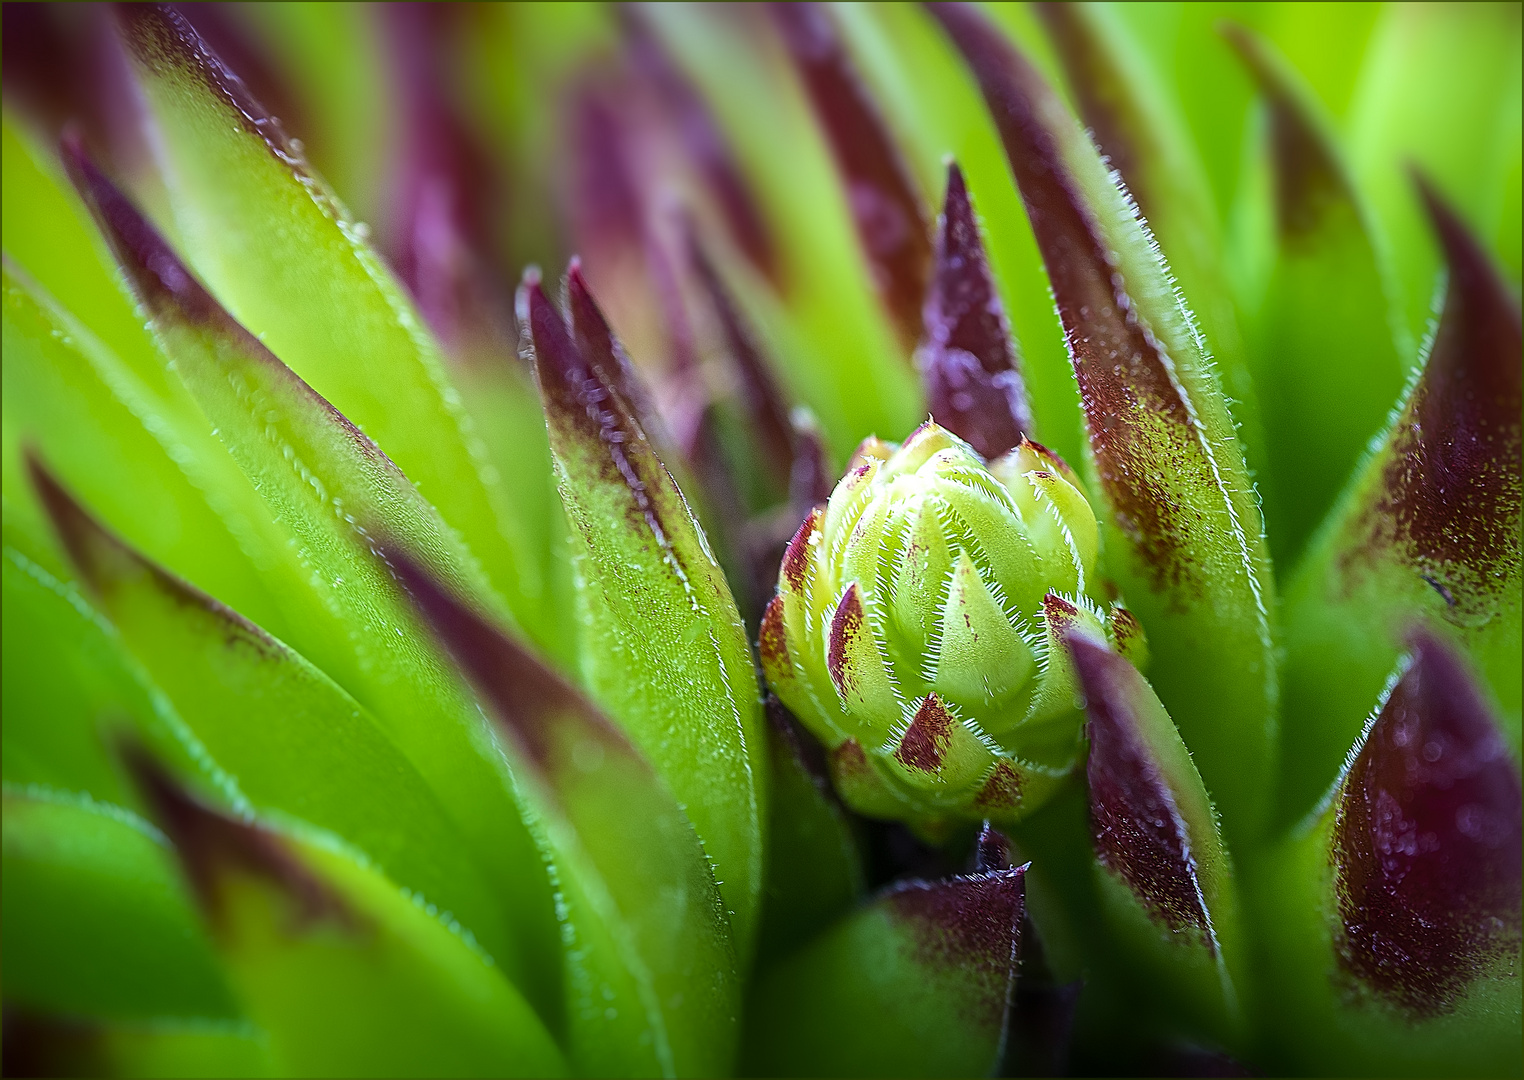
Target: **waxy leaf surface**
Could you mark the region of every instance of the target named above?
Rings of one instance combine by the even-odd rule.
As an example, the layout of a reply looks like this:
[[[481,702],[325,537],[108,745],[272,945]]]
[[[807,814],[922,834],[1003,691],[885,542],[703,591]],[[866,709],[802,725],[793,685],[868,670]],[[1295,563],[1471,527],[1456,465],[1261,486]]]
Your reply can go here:
[[[1209,353],[1149,234],[1074,118],[1028,62],[976,8],[949,4],[931,8],[979,80],[998,127],[1044,258],[1068,342],[1085,412],[1093,474],[1106,508],[1108,567],[1154,643],[1151,673],[1231,831],[1251,836],[1265,827],[1273,769],[1278,690],[1274,660],[1274,585],[1255,499]]]

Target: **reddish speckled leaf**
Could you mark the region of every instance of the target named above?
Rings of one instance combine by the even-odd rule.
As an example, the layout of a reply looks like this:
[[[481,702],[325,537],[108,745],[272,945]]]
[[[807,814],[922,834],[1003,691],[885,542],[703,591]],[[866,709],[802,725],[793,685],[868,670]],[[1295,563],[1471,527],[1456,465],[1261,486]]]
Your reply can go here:
[[[1197,759],[1230,833],[1253,835],[1264,827],[1272,780],[1277,691],[1272,620],[1275,593],[1256,502],[1207,348],[1149,233],[1078,123],[1033,67],[974,5],[936,4],[930,9],[966,58],[993,113],[1045,261],[1083,401],[1096,489],[1102,494],[1111,572],[1155,643],[1151,674]]]
[[[862,246],[878,291],[908,350],[920,334],[920,312],[931,263],[931,230],[927,212],[902,155],[846,51],[826,6],[818,3],[774,3],[770,7],[786,48],[794,61],[834,155]]]
[[[985,254],[979,228],[961,170],[949,162],[945,200],[938,231],[932,277],[923,310],[923,337],[916,355],[933,419],[965,440],[991,461],[1012,448],[1032,429],[1031,411],[1017,363],[1016,347]]]
[[[296,826],[284,831],[234,818],[198,801],[143,751],[129,748],[126,759],[202,905],[228,977],[248,1018],[266,1034],[278,1070],[293,1075],[444,1073],[530,1076],[565,1075],[567,1063],[546,1028],[507,978],[447,917],[435,914],[333,837]]]
[[[915,880],[896,885],[763,974],[752,999],[743,1064],[751,1075],[935,1076],[988,1075],[998,1065],[1006,1036],[1008,1007],[1015,981],[1024,907],[1024,870],[1004,867],[934,882]]]
[[[673,795],[627,738],[589,700],[526,650],[460,601],[400,548],[388,547],[386,557],[431,628],[474,687],[523,766],[514,770],[523,797],[534,806],[537,828],[555,866],[564,928],[569,932],[566,978],[573,1061],[593,1076],[632,1068],[625,1054],[640,1046],[646,1051],[636,1070],[654,1069],[669,1075],[710,1075],[728,1070],[734,1051],[739,997],[732,930],[702,845]]]
[[[761,870],[766,770],[755,669],[735,602],[689,505],[650,443],[629,399],[629,373],[578,275],[568,281],[573,316],[571,329],[531,274],[520,292],[519,307],[532,347],[563,501],[577,541],[577,588],[584,619],[583,678],[591,695],[622,728],[685,807],[713,864],[734,924],[739,956],[749,957],[756,929]]]
[[[1402,647],[1403,636],[1416,620],[1450,625],[1495,695],[1509,738],[1518,746],[1520,715],[1521,356],[1524,346],[1519,303],[1465,226],[1432,189],[1424,187],[1424,197],[1450,267],[1449,288],[1422,375],[1380,446],[1348,488],[1332,521],[1310,553],[1288,596],[1284,812],[1288,818],[1304,813],[1326,788]]]
[[[1178,732],[1146,681],[1129,661],[1078,627],[1063,638],[1085,698],[1090,747],[1086,765],[1090,825],[1102,895],[1120,945],[1152,969],[1161,991],[1180,995],[1188,1008],[1225,1038],[1239,1025],[1238,910],[1232,870],[1206,791]]]

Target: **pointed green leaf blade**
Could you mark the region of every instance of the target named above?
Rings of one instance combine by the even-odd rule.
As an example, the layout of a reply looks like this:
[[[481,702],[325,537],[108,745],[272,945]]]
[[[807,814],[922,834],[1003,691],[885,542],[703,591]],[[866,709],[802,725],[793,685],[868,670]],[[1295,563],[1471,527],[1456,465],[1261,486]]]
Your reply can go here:
[[[1090,140],[1035,70],[974,7],[948,4],[932,8],[980,82],[999,129],[1045,260],[1081,390],[1096,486],[1105,498],[1108,566],[1153,642],[1153,679],[1195,755],[1230,832],[1252,837],[1265,826],[1272,780],[1278,691],[1274,658],[1274,585],[1255,498],[1210,356],[1147,228],[1115,185]]]
[[[402,291],[366,240],[366,228],[354,223],[273,119],[254,101],[241,81],[213,55],[182,16],[168,8],[122,9],[123,36],[164,138],[172,200],[190,260],[245,325],[397,460],[476,553],[525,629],[535,637],[554,636],[554,613],[546,612],[539,564],[500,485],[489,481],[483,447],[445,374],[438,349]]]
[[[194,799],[151,759],[136,750],[128,759],[198,898],[233,987],[248,1016],[268,1034],[273,1058],[284,1072],[308,1075],[354,1074],[395,1075],[441,1074],[555,1076],[567,1071],[561,1052],[523,997],[448,918],[426,908],[426,899],[407,892],[328,835],[309,830],[292,834],[225,816]]]
[[[766,764],[754,665],[734,598],[683,495],[650,444],[619,386],[613,339],[576,269],[569,278],[570,328],[533,279],[524,288],[520,303],[535,351],[536,367],[566,510],[579,543],[578,586],[589,621],[582,670],[592,695],[620,724],[686,809],[713,864],[734,923],[740,955],[749,957],[755,938],[762,867]]]

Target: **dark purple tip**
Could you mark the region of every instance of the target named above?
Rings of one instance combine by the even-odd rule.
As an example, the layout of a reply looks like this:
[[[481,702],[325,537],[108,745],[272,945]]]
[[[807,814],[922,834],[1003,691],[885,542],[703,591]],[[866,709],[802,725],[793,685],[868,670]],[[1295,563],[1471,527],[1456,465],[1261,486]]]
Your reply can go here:
[[[226,893],[233,879],[244,876],[256,878],[279,891],[288,901],[293,932],[301,930],[315,922],[331,920],[347,928],[356,928],[358,916],[328,885],[316,877],[293,856],[280,836],[253,824],[240,821],[206,805],[192,794],[144,748],[135,742],[123,743],[119,753],[148,806],[152,818],[167,835],[202,906],[214,926],[219,928],[226,915]]]
[[[957,971],[969,985],[978,988],[975,1022],[997,1033],[1004,1028],[1016,979],[1024,906],[1024,868],[995,870],[933,882],[909,881],[892,888],[885,896],[892,922],[910,937],[916,959],[932,971]]]
[[[773,3],[770,8],[785,45],[798,70],[841,173],[851,213],[881,296],[907,345],[920,335],[920,315],[931,259],[930,227],[925,207],[898,148],[853,65],[825,6],[815,3]]]
[[[1269,105],[1271,155],[1274,174],[1278,225],[1283,241],[1294,243],[1317,232],[1329,208],[1340,203],[1352,206],[1353,194],[1339,164],[1337,154],[1309,111],[1309,104],[1293,84],[1282,60],[1265,40],[1239,24],[1225,23],[1221,33],[1242,58]]]
[[[1063,107],[1037,71],[980,9],[971,4],[937,3],[926,5],[964,57],[977,80],[993,116],[1035,234],[1066,335],[1099,477],[1118,522],[1160,589],[1197,588],[1199,570],[1184,540],[1195,531],[1158,471],[1161,437],[1169,440],[1169,452],[1192,462],[1200,452],[1191,416],[1154,341],[1118,289],[1116,268],[1070,175],[1050,122]]]
[[[276,651],[282,647],[262,629],[228,607],[145,558],[97,521],[66,489],[34,453],[26,453],[28,472],[33,488],[71,560],[89,589],[99,597],[111,593],[120,582],[144,575],[152,576],[158,589],[187,606],[205,610],[223,624],[229,638],[247,642],[262,652]]]
[[[1010,840],[987,820],[983,824],[977,838],[974,856],[974,872],[979,873],[1012,869]]]
[[[825,445],[818,426],[808,412],[800,409],[790,419],[793,436],[794,457],[790,473],[789,494],[790,504],[794,511],[802,517],[815,507],[828,501],[834,485],[834,479],[828,463]]]
[[[570,723],[600,742],[627,745],[623,736],[591,702],[523,646],[456,597],[432,572],[396,544],[385,544],[381,554],[427,626],[513,740],[543,771],[552,772],[568,764],[560,759],[558,734]]]
[[[923,337],[916,356],[927,392],[930,411],[939,424],[963,438],[989,460],[1016,446],[1032,423],[1024,384],[1018,369],[1013,339],[988,264],[975,216],[960,169],[949,162],[946,197],[937,240],[931,285],[923,308]]]
[[[634,71],[653,88],[683,146],[708,185],[737,246],[763,275],[778,283],[777,253],[758,204],[735,158],[733,149],[702,97],[674,61],[640,9],[631,3],[618,7]]]
[[[801,595],[805,594],[810,563],[810,540],[820,526],[823,514],[821,508],[816,507],[806,517],[787,546],[780,570],[780,580],[791,590]]]
[[[570,261],[565,279],[565,301],[573,338],[584,359],[604,383],[625,402],[642,428],[648,431],[659,422],[649,391],[619,342],[593,297],[580,258],[574,256]]]
[[[1099,861],[1120,877],[1154,918],[1174,932],[1193,931],[1211,951],[1216,948],[1200,889],[1188,833],[1168,784],[1142,736],[1134,704],[1138,693],[1147,691],[1134,667],[1125,659],[1081,632],[1071,632],[1064,638],[1085,696],[1090,747],[1086,767],[1093,844]]]
[[[1517,595],[1520,558],[1518,543],[1521,515],[1521,354],[1524,350],[1520,308],[1512,292],[1466,226],[1430,184],[1418,178],[1420,192],[1446,256],[1450,276],[1444,306],[1423,375],[1395,431],[1379,498],[1363,519],[1364,543],[1345,559],[1390,551],[1428,582],[1447,601],[1447,616],[1469,626],[1490,618],[1509,594]]]
[[[907,768],[930,774],[939,773],[950,745],[953,725],[957,722],[934,692],[920,702],[910,724],[894,752],[894,758]]]
[[[1449,1012],[1471,982],[1499,964],[1516,972],[1521,922],[1521,786],[1519,773],[1476,686],[1456,656],[1438,640],[1422,632],[1413,639],[1413,662],[1391,693],[1349,769],[1338,798],[1334,845],[1340,923],[1337,942],[1342,968],[1362,984],[1417,1016]]]
[[[68,174],[93,215],[135,293],[152,318],[183,318],[193,322],[225,328],[238,326],[192,274],[146,218],[96,166],[77,139],[67,134],[61,141],[60,152]]]

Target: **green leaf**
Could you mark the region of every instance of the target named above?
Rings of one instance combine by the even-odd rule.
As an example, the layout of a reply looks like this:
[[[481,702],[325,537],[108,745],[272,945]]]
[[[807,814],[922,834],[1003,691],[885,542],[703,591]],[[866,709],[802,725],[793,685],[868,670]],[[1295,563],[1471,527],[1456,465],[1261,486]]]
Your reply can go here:
[[[1367,225],[1367,216],[1327,123],[1298,77],[1265,41],[1235,26],[1227,33],[1261,88],[1267,111],[1265,142],[1273,229],[1265,287],[1249,319],[1250,357],[1271,441],[1264,511],[1275,563],[1290,567],[1334,501],[1401,392],[1411,346],[1399,348],[1393,337],[1395,315],[1384,265]]]
[[[80,182],[166,352],[231,454],[290,536],[287,543],[259,554],[284,579],[278,598],[292,607],[290,644],[371,712],[392,742],[417,768],[471,847],[518,929],[527,967],[541,979],[552,979],[554,939],[548,881],[512,795],[506,768],[479,713],[395,595],[390,575],[375,554],[372,533],[381,528],[408,539],[439,574],[492,604],[495,596],[455,534],[380,449],[274,357],[205,292],[135,209],[82,157],[74,162]]]
[[[591,1074],[717,1075],[731,1071],[739,1009],[738,965],[732,925],[699,839],[670,792],[623,734],[588,699],[450,593],[406,552],[389,546],[387,556],[408,593],[499,722],[506,746],[519,764],[514,773],[524,800],[534,808],[537,835],[554,867],[565,947],[570,1055],[578,1071]]]
[[[583,678],[593,698],[620,724],[684,807],[704,845],[731,913],[739,955],[749,957],[755,940],[762,875],[762,839],[766,810],[766,762],[755,668],[734,599],[704,535],[680,490],[649,443],[624,394],[615,343],[576,270],[568,278],[570,327],[531,277],[519,301],[535,348],[535,363],[563,500],[578,543],[577,584],[584,617]]]
[[[1106,565],[1149,634],[1154,684],[1177,722],[1232,835],[1253,836],[1265,826],[1272,784],[1278,690],[1274,658],[1274,586],[1254,495],[1209,354],[1148,230],[1112,180],[1085,132],[1030,65],[976,9],[946,5],[932,9],[977,76],[998,126],[1042,250],[1068,339],[1086,417],[1094,488],[1104,496]]]
[[[471,548],[525,630],[539,641],[556,636],[556,614],[546,610],[540,564],[501,485],[488,482],[485,447],[472,429],[432,339],[399,286],[367,242],[368,229],[352,221],[281,130],[250,96],[245,86],[208,51],[182,16],[164,8],[123,9],[124,37],[164,139],[172,204],[190,261],[243,324],[387,451],[440,509],[441,515]]]
[[[274,810],[333,832],[366,853],[390,878],[450,912],[500,966],[532,988],[510,915],[482,877],[469,846],[416,769],[384,734],[373,716],[319,670],[256,625],[148,561],[106,531],[50,477],[38,471],[36,484],[81,577],[205,752],[236,776],[242,794],[262,810]]]
[[[1007,1004],[1015,978],[1023,907],[1023,870],[999,869],[936,882],[908,881],[891,888],[761,975],[749,1005],[744,1065],[751,1076],[989,1076],[998,1065],[1005,1038]]]
[[[446,917],[438,914],[328,835],[308,829],[293,834],[227,817],[194,800],[145,755],[136,751],[129,760],[199,899],[231,983],[249,1018],[268,1034],[272,1057],[283,1072],[296,1075],[564,1075],[566,1061],[533,1010],[498,968]]]
[[[846,812],[830,787],[824,754],[775,697],[768,696],[766,707],[770,771],[768,846],[758,955],[779,956],[807,940],[850,909],[864,889],[863,861]]]
[[[1480,668],[1505,716],[1508,737],[1519,746],[1520,720],[1521,351],[1524,339],[1518,302],[1465,224],[1427,187],[1428,209],[1450,265],[1448,293],[1422,372],[1374,453],[1349,485],[1287,592],[1283,816],[1289,822],[1304,814],[1330,784],[1414,625],[1427,624],[1455,635]]]
[[[3,916],[5,931],[7,1004],[83,1016],[109,1018],[199,1017],[228,1018],[238,1014],[160,831],[128,810],[87,796],[34,785],[14,786],[7,782],[4,794]]]

